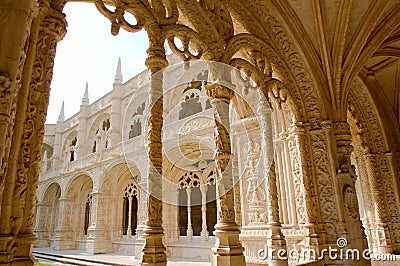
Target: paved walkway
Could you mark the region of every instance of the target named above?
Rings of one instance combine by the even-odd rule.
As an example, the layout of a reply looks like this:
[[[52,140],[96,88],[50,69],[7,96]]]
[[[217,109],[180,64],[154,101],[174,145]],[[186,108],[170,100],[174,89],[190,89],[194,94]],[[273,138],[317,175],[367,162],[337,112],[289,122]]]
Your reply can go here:
[[[132,256],[121,254],[114,253],[106,254],[98,254],[92,255],[88,254],[81,250],[65,250],[61,251],[48,248],[35,248],[33,252],[39,255],[40,253],[42,258],[38,258],[40,263],[55,265],[78,265],[78,262],[83,263],[79,265],[135,265],[140,265],[140,260],[136,259]],[[167,266],[182,266],[186,265],[203,266],[210,266],[211,262],[207,261],[203,261],[188,259],[168,258]],[[58,258],[63,262],[54,262],[51,257]]]

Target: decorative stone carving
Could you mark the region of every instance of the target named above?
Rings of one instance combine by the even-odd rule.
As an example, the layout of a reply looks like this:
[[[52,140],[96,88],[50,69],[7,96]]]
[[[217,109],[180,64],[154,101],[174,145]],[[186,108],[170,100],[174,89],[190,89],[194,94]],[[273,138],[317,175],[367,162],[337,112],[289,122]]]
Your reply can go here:
[[[217,200],[217,223],[215,226],[215,233],[217,240],[216,244],[213,249],[213,264],[236,265],[244,265],[244,257],[242,252],[242,248],[239,242],[239,231],[235,219],[233,185],[230,136],[229,133],[230,128],[229,121],[229,103],[234,94],[229,88],[218,84],[214,84],[206,86],[206,94],[210,99],[214,114],[214,137],[216,145],[214,157],[216,165],[216,178]],[[225,251],[228,245],[229,251]]]
[[[347,184],[344,188],[343,192],[344,206],[346,213],[346,214],[354,220],[358,220],[359,219],[358,208],[358,203],[356,193],[354,189],[348,185]]]
[[[327,241],[334,243],[337,237],[337,230],[336,225],[338,221],[338,216],[337,203],[336,205],[333,183],[329,168],[330,163],[327,156],[328,152],[328,147],[326,141],[326,135],[324,130],[312,130],[310,133],[311,142],[315,168],[316,180],[316,184],[317,184],[319,201],[321,213],[320,214],[326,230],[327,234]]]

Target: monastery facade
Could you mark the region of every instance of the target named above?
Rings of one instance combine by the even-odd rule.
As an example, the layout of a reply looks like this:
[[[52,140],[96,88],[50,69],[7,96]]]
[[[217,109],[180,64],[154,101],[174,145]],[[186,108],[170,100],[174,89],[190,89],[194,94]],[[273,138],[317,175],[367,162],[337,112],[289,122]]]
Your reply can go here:
[[[62,12],[67,0],[0,0],[0,265],[34,265],[33,246],[50,246],[56,249],[82,249],[89,253],[124,252],[135,256],[145,265],[166,265],[169,257],[194,256],[198,258],[210,258],[213,265],[233,266],[246,264],[375,265],[387,263],[378,259],[387,254],[400,254],[400,5],[399,0],[375,1],[354,0],[322,1],[268,0],[191,1],[171,0],[138,1],[89,0],[110,23],[111,33],[146,31],[149,41],[145,64],[147,71],[124,83],[119,66],[112,91],[90,105],[88,89],[84,94],[80,111],[66,120],[62,111],[56,125],[45,125],[55,55],[58,43],[66,34],[68,20]],[[373,258],[351,259],[340,254],[366,251]],[[167,58],[165,44],[183,63]],[[300,258],[288,255],[295,251],[312,255]],[[325,252],[338,249],[339,255],[334,258]]]

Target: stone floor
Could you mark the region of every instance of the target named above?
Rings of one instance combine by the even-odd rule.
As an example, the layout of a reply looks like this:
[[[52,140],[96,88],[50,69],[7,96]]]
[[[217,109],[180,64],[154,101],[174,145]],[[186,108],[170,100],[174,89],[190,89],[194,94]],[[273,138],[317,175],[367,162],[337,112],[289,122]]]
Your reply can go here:
[[[88,254],[81,250],[66,250],[62,251],[54,250],[50,248],[35,248],[33,252],[39,263],[54,265],[88,265],[92,266],[109,265],[119,266],[136,265],[140,265],[140,261],[131,256],[120,254],[113,253],[111,254],[100,254],[92,255]],[[185,265],[202,266],[210,266],[212,262],[203,260],[169,258],[167,265],[170,266],[181,266]]]

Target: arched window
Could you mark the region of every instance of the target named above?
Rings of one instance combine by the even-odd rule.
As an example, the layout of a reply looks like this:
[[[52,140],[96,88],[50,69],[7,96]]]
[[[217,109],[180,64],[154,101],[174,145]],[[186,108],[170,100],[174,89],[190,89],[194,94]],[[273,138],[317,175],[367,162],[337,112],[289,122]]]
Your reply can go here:
[[[91,222],[91,217],[90,215],[92,207],[92,195],[88,194],[85,208],[85,212],[84,227],[84,235],[87,235],[88,227],[90,226]]]
[[[70,162],[74,161],[75,159],[75,149],[77,142],[77,137],[75,136],[72,140],[70,146]]]
[[[181,108],[179,114],[179,119],[182,119],[203,111],[202,105],[200,101],[200,91],[196,89],[192,89],[192,90],[187,91],[183,101],[181,104]]]
[[[95,125],[92,129],[90,134],[90,138],[93,146],[92,145],[91,151],[92,149],[92,153],[108,148],[109,141],[110,135],[109,137],[110,122],[110,118],[105,118],[103,121],[95,123]]]
[[[129,136],[128,134],[129,139],[139,136],[142,134],[142,124],[143,114],[145,107],[145,103],[142,103],[137,109],[135,113],[132,117],[132,124],[130,125],[129,132]]]
[[[203,177],[204,173],[197,173],[202,176],[201,180],[196,173],[188,172],[179,178],[178,202],[179,206],[178,213],[178,224],[180,232],[180,236],[186,236],[189,241],[194,236],[201,236],[202,240],[207,240],[210,235],[213,235],[215,225],[217,221],[216,194],[216,187],[215,183],[214,172],[211,171]]]
[[[142,115],[136,114],[133,118],[133,122],[130,126],[129,137],[129,139],[139,136],[142,134]]]
[[[124,189],[123,204],[123,235],[131,236],[132,235],[136,235],[138,207],[137,188],[135,184],[131,183]]]

